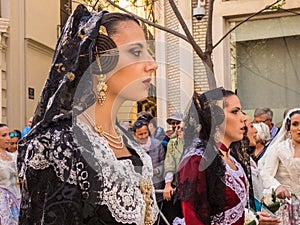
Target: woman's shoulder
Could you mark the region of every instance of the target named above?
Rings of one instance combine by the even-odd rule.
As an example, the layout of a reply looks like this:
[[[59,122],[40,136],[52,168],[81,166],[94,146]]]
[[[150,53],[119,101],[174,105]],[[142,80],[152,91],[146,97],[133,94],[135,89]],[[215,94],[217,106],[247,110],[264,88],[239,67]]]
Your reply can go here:
[[[206,146],[206,145],[203,141],[198,138],[194,139],[194,140],[191,145],[186,148],[184,155],[185,156],[189,157],[194,156],[203,157],[205,152]]]

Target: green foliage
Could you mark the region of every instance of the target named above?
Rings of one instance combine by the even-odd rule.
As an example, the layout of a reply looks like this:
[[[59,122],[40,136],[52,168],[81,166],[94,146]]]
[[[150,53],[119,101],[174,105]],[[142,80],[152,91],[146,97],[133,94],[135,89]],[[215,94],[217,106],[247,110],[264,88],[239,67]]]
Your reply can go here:
[[[268,9],[271,10],[277,11],[282,9],[286,3],[286,0],[282,0],[278,2],[278,3],[273,6]]]

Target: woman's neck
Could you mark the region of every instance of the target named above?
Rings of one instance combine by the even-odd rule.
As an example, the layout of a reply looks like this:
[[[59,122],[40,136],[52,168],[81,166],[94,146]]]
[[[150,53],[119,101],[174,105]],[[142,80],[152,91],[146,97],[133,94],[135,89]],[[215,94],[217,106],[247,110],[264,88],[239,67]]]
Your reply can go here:
[[[224,157],[228,158],[230,154],[230,151],[229,146],[231,146],[227,144],[227,145],[222,142],[218,142],[220,143],[217,143],[217,146],[222,153]]]
[[[294,148],[295,151],[299,151],[300,153],[300,143],[296,141],[292,140],[292,144]]]
[[[113,135],[116,135],[115,126],[115,125],[117,118],[117,114],[123,102],[124,101],[119,101],[111,99],[107,99],[104,103],[105,104],[101,105],[97,102],[95,104],[92,110],[90,115],[93,115],[96,126],[97,125],[101,126],[103,130]]]
[[[257,143],[255,148],[254,155],[257,156],[263,151],[264,147],[264,145],[260,143]]]

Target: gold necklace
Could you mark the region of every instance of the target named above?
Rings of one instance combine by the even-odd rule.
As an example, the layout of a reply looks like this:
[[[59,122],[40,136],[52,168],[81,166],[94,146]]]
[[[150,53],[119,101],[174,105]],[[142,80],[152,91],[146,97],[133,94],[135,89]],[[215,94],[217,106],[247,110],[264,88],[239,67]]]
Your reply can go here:
[[[123,149],[124,146],[123,139],[122,135],[114,136],[107,132],[103,130],[101,125],[96,125],[95,123],[89,115],[85,112],[83,112],[83,115],[87,120],[99,136],[103,137],[108,143],[110,147],[117,149]]]

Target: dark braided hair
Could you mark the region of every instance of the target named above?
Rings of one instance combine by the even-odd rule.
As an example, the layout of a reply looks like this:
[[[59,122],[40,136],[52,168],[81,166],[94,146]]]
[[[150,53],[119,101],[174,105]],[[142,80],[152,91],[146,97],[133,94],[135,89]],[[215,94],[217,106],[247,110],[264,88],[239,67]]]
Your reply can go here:
[[[210,218],[218,213],[220,216],[219,221],[224,221],[225,196],[226,186],[222,181],[225,175],[225,165],[222,159],[222,154],[219,150],[216,154],[214,135],[216,132],[216,127],[220,125],[224,120],[225,115],[224,114],[223,108],[227,107],[226,98],[236,94],[231,91],[222,88],[218,88],[199,95],[194,92],[193,100],[185,119],[186,128],[185,133],[185,150],[193,141],[192,139],[198,137],[205,146],[204,159],[206,160],[205,164],[206,170],[207,195]],[[196,212],[198,217],[203,221],[207,221],[204,217],[206,216]],[[216,103],[222,99],[222,105],[220,106]],[[197,203],[195,203],[195,207],[197,210]],[[202,207],[200,203],[198,207]],[[200,209],[195,211],[200,211]]]
[[[250,141],[247,135],[248,131],[248,128],[245,123],[245,132],[243,135],[243,139],[240,141],[233,142],[230,146],[231,150],[231,154],[241,165],[247,177],[249,184],[249,199],[250,207],[254,210],[256,211],[256,208],[254,200],[254,193],[253,189],[252,178],[250,160],[250,154],[248,153],[252,152],[252,150],[253,146],[249,146],[250,142]]]

